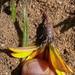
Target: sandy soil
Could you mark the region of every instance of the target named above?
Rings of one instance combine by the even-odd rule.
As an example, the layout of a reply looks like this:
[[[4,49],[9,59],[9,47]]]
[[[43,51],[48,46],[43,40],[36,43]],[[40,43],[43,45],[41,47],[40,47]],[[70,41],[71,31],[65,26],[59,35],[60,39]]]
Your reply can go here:
[[[48,17],[48,21],[53,25],[55,38],[54,39],[54,43],[57,48],[59,53],[66,62],[72,69],[75,72],[75,56],[74,58],[75,54],[75,0],[25,0],[26,2],[27,9],[28,15],[29,31],[28,29],[29,35],[29,42],[28,40],[29,45],[34,45],[36,40],[36,39],[35,35],[36,37],[37,28],[42,22],[42,15],[43,15],[41,10],[45,11]],[[23,23],[22,6],[20,1],[19,1],[16,8],[17,10],[17,21],[14,23],[12,22],[9,9],[9,1],[5,1],[3,4],[2,8],[2,12],[0,14],[0,75],[19,75],[20,73],[19,67],[20,61],[20,59],[12,58],[14,57],[9,56],[9,52],[6,49],[9,47],[16,47],[21,46],[22,33],[23,27]],[[75,73],[74,74],[67,74],[70,75],[75,75]]]

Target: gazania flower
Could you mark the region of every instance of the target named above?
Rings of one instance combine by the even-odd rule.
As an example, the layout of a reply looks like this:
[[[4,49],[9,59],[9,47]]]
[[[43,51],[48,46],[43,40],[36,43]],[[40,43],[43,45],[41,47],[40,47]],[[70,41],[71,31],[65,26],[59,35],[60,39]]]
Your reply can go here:
[[[10,51],[12,51],[11,55],[14,57],[19,58],[26,58],[25,61],[29,60],[30,59],[38,58],[43,60],[47,62],[49,65],[49,67],[51,67],[57,75],[66,75],[68,71],[69,72],[72,72],[73,74],[73,72],[69,67],[60,56],[57,51],[55,47],[54,47],[52,43],[50,43],[50,44],[43,47],[42,48],[34,46],[28,47],[30,46],[26,47],[13,48],[9,48]]]

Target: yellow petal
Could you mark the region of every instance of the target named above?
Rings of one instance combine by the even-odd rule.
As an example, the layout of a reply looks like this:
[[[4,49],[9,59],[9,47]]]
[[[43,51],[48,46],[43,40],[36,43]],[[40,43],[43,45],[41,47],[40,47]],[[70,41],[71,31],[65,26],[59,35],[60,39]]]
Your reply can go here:
[[[38,54],[38,50],[35,51],[28,56],[26,60],[32,59],[33,58]]]
[[[43,52],[44,50],[44,48],[40,49],[39,47],[38,50],[33,51],[26,59],[26,61],[33,58],[38,55],[38,54]]]
[[[66,75],[66,73],[58,70],[56,70],[57,75]]]
[[[29,46],[27,47],[23,47],[13,48],[9,48],[10,51],[17,52],[27,52],[25,51],[29,52],[27,51],[33,51],[38,49],[40,47],[33,46]]]
[[[61,61],[64,66],[64,68],[65,66],[68,73],[68,71],[73,73],[73,72],[70,68],[65,62],[59,55],[56,49],[55,50],[54,49],[55,53],[60,61],[60,63]]]
[[[59,61],[52,50],[50,50],[50,58],[53,66],[55,70],[57,69],[63,71],[61,70],[65,71],[63,69],[63,65],[61,65],[60,61]],[[61,68],[62,66],[62,70]]]
[[[72,71],[64,61],[60,56],[57,51],[53,46],[54,45],[50,44],[50,49],[49,47],[50,51],[50,58],[53,66],[55,70],[57,70],[65,72],[72,72]]]
[[[38,50],[37,50],[33,52],[26,58],[26,61],[33,58],[38,54]]]
[[[12,56],[16,58],[24,58],[30,55],[33,51],[32,49],[31,51],[27,51],[21,52],[17,53],[19,52],[13,53],[11,53]]]

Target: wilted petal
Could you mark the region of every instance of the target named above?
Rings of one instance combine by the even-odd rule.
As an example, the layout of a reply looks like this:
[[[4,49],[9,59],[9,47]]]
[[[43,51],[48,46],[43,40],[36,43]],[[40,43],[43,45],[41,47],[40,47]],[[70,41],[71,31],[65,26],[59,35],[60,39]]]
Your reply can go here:
[[[64,61],[60,56],[57,51],[53,46],[51,43],[49,47],[50,51],[49,49],[50,53],[50,59],[55,70],[55,71],[59,73],[64,72],[72,72],[72,71]],[[65,73],[61,74],[63,75]]]

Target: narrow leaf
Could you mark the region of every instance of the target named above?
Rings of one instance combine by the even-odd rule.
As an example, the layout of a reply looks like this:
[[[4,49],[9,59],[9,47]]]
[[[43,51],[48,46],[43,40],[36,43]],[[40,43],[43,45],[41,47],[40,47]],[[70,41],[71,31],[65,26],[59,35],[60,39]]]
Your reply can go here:
[[[28,46],[28,25],[27,14],[26,10],[25,1],[23,0],[22,1],[23,13],[24,18],[23,16],[24,20],[24,24],[23,37],[23,46]]]
[[[14,0],[11,0],[11,6],[10,4],[11,8],[11,17],[14,23],[16,19],[16,8]]]

